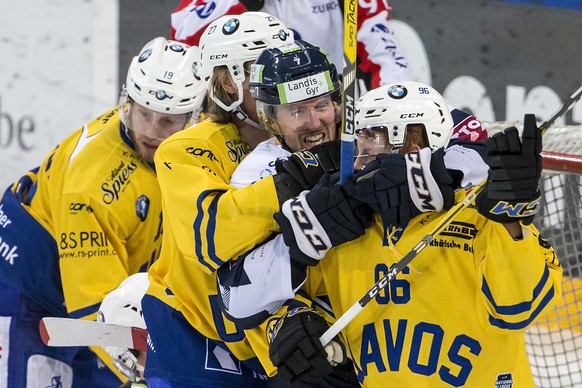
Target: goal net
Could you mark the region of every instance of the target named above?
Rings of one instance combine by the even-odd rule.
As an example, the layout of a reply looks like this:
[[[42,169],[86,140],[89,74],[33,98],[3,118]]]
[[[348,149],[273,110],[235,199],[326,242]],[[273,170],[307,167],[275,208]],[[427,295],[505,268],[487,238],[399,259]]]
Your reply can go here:
[[[536,322],[526,333],[526,347],[537,387],[557,387],[562,388],[582,386],[582,126],[553,126],[547,130],[543,136],[543,171],[540,184],[543,198],[543,207],[534,222],[542,234],[553,246],[563,268],[562,301],[559,305],[547,314],[539,318]],[[501,131],[509,126],[515,126],[521,131],[523,125],[519,123],[497,122],[484,124],[491,134]]]

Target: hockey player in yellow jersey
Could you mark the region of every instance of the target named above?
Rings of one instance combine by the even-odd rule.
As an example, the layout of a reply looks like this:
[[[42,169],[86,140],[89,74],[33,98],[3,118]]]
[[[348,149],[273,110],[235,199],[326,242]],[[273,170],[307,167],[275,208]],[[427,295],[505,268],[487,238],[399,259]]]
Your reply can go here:
[[[372,296],[374,300],[350,321],[342,333],[347,351],[355,366],[358,379],[363,386],[376,387],[385,385],[424,387],[447,386],[485,387],[534,387],[533,380],[525,349],[524,330],[560,298],[562,270],[553,249],[531,222],[540,205],[539,179],[541,172],[541,134],[532,115],[525,116],[522,138],[514,127],[485,140],[486,160],[489,166],[488,180],[475,205],[462,210],[444,230],[394,279]],[[355,125],[368,142],[385,138],[390,142],[381,155],[367,165],[340,189],[352,199],[344,205],[367,204],[377,212],[375,221],[362,237],[333,248],[329,243],[318,246],[324,253],[316,257],[311,241],[329,241],[327,233],[334,230],[337,219],[313,215],[329,214],[327,207],[341,208],[334,193],[338,185],[324,187],[325,179],[308,193],[291,200],[277,217],[287,243],[291,242],[291,259],[305,260],[312,259],[314,263],[304,288],[312,297],[327,296],[336,318],[343,314],[446,216],[446,212],[423,213],[402,224],[394,216],[403,197],[426,194],[425,188],[433,183],[419,181],[415,169],[419,160],[429,164],[432,157],[424,147],[432,144],[435,128],[421,118],[409,120],[413,111],[401,110],[398,101],[412,91],[401,85],[389,85],[370,92],[359,101]],[[290,312],[281,319],[272,318],[269,338],[271,360],[287,378],[301,386],[302,376],[324,374],[327,355],[318,338],[330,327],[315,310],[299,309]],[[374,104],[377,98],[388,99],[380,112]],[[465,189],[456,192],[457,202],[465,196]],[[403,186],[409,180],[419,183],[407,188]],[[402,134],[409,142],[393,141]],[[298,215],[303,225],[313,225],[309,230],[300,227]],[[464,178],[451,173],[450,180]]]
[[[161,195],[153,162],[153,154],[162,140],[191,123],[197,122],[206,92],[206,83],[194,77],[193,66],[198,57],[198,48],[159,37],[147,43],[129,65],[126,83],[121,93],[120,104],[74,132],[55,147],[38,168],[28,173],[6,190],[0,204],[2,216],[11,221],[0,229],[0,242],[12,248],[10,260],[0,260],[0,342],[3,348],[0,370],[0,387],[51,386],[57,382],[62,387],[117,386],[126,378],[115,369],[99,367],[93,352],[86,348],[51,348],[43,345],[38,334],[38,320],[46,315],[95,320],[102,298],[130,275],[147,269],[159,256],[162,228],[162,214]],[[100,348],[95,350],[105,361],[110,357]]]

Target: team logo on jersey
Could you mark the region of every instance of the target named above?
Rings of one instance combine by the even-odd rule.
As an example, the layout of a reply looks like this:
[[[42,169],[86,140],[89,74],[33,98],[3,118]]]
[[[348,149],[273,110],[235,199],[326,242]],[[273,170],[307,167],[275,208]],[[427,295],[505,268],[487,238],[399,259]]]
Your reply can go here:
[[[495,384],[495,388],[512,388],[513,386],[513,381],[512,374],[510,373],[504,373],[497,375],[497,376]]]
[[[195,11],[201,19],[204,19],[212,15],[212,13],[216,8],[216,3],[213,1],[203,5],[199,5],[195,7]]]
[[[389,88],[387,92],[388,96],[394,99],[400,99],[404,98],[407,94],[407,90],[404,86],[400,85],[394,85]]]
[[[238,30],[240,24],[239,20],[235,18],[232,18],[227,21],[224,24],[222,28],[222,32],[226,35],[230,35],[234,33],[234,32]]]
[[[138,59],[138,62],[141,63],[148,59],[151,55],[152,54],[152,50],[150,47],[140,54],[140,55]]]
[[[138,217],[142,222],[146,219],[149,209],[149,205],[150,201],[148,197],[145,195],[141,195],[136,201],[135,207],[136,211],[136,214]]]
[[[175,52],[180,53],[184,51],[184,47],[182,45],[175,43],[169,46],[170,49]]]

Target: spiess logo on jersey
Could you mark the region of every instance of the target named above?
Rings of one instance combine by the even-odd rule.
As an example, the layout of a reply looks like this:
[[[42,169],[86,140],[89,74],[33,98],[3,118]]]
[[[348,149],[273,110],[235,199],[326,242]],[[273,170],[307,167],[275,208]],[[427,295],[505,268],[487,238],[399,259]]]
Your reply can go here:
[[[230,19],[226,22],[225,23],[222,28],[222,32],[226,35],[230,35],[237,31],[239,27],[240,23],[238,19],[234,18],[233,18],[231,19]]]
[[[387,92],[388,96],[394,99],[400,99],[404,98],[407,94],[407,90],[404,86],[400,85],[395,85],[391,87],[390,87]]]
[[[146,219],[149,209],[150,200],[149,199],[146,195],[141,195],[136,201],[135,206],[136,214],[138,217],[142,222]]]

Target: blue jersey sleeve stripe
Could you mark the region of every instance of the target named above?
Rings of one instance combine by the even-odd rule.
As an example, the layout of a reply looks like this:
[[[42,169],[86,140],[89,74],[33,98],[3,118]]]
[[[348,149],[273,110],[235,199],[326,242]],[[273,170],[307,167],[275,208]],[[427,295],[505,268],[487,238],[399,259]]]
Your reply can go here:
[[[489,315],[489,321],[491,325],[504,329],[513,330],[519,330],[524,328],[531,324],[531,322],[537,318],[540,313],[554,297],[555,291],[553,286],[546,294],[536,309],[532,313],[529,318],[520,322],[510,323],[498,318],[494,318],[493,316]]]
[[[216,226],[216,210],[219,197],[225,191],[221,190],[209,190],[207,191],[203,191],[197,200],[196,205],[197,213],[194,222],[193,227],[195,247],[195,253],[200,263],[205,266],[211,271],[215,271],[215,266],[207,260],[210,259],[216,266],[220,266],[225,263],[217,257],[216,254],[214,239]],[[218,193],[212,201],[208,209],[208,216],[205,217],[206,212],[204,210],[203,203],[206,198],[215,193]],[[204,221],[206,224],[206,239],[208,256],[203,254],[203,250],[204,246],[201,232]]]
[[[79,319],[95,313],[99,311],[100,303],[98,303],[93,305],[87,306],[81,309],[73,311],[68,314],[70,318],[72,318]]]
[[[481,290],[496,312],[502,315],[516,315],[531,310],[534,301],[538,298],[544,287],[548,283],[550,274],[547,265],[540,280],[532,292],[532,300],[521,302],[515,305],[501,306],[496,303],[487,282],[484,277]]]

